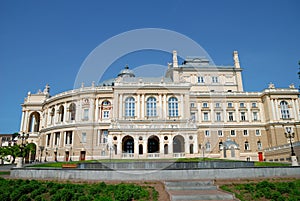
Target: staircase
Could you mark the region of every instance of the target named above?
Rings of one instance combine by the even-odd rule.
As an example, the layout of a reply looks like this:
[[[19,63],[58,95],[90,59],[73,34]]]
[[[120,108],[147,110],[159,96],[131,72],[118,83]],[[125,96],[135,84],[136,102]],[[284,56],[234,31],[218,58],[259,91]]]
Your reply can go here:
[[[218,187],[214,185],[213,181],[197,181],[193,180],[191,181],[166,181],[165,183],[166,189],[170,196],[171,201],[190,201],[217,200],[221,200],[232,201],[237,200],[232,194],[226,193],[221,191],[216,188]]]

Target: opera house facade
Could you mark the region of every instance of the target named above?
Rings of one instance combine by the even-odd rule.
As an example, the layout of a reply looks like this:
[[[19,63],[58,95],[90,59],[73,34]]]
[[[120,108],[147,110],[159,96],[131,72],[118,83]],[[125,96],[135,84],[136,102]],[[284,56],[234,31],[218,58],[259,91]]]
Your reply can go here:
[[[233,52],[233,66],[221,66],[213,65],[205,58],[187,57],[182,64],[178,64],[176,51],[173,51],[173,62],[168,66],[164,77],[137,77],[134,72],[127,66],[114,78],[98,84],[92,83],[88,87],[83,84],[79,88],[57,94],[50,95],[50,88],[47,84],[44,90],[34,94],[29,92],[22,105],[22,116],[20,128],[20,132],[29,134],[28,142],[36,144],[36,155],[31,159],[36,160],[54,161],[114,159],[165,159],[203,157],[258,161],[291,161],[289,148],[284,152],[272,152],[272,147],[289,146],[290,140],[284,135],[287,130],[292,131],[294,135],[291,139],[295,145],[299,144],[300,131],[299,102],[299,92],[292,84],[286,88],[276,88],[272,83],[265,89],[260,92],[247,92],[243,91],[242,72],[237,52]]]

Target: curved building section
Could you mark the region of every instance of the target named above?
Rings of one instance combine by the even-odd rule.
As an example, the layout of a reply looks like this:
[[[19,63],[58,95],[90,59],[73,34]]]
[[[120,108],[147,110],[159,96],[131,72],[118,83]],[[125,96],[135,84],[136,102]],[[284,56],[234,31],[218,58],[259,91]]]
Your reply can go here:
[[[289,144],[284,135],[285,128],[291,128],[294,134],[293,142],[299,141],[299,104],[298,91],[293,85],[285,89],[278,89],[272,84],[262,92],[244,92],[242,83],[241,68],[236,50],[233,56],[234,66],[211,66],[205,58],[190,57],[185,60],[182,65],[178,65],[176,55],[172,57],[174,65],[169,65],[165,77],[136,77],[133,70],[126,66],[116,77],[101,83],[95,87],[94,83],[86,88],[83,84],[80,88],[50,96],[50,88],[47,84],[44,90],[34,94],[28,93],[22,105],[22,117],[20,131],[29,134],[29,141],[36,145],[36,160],[45,161],[95,160],[112,158],[117,159],[123,159],[127,158],[138,159],[149,158],[153,159],[191,157],[203,157],[245,160],[290,160],[288,153],[279,155],[269,153],[271,147]]]

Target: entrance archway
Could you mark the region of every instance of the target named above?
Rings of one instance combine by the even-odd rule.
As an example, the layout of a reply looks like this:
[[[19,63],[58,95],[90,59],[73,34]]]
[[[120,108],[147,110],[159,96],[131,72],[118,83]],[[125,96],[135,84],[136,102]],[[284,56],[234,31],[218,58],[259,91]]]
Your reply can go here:
[[[173,140],[173,153],[181,153],[185,152],[184,145],[184,138],[180,135],[178,135],[174,137]]]
[[[158,153],[159,151],[159,139],[158,137],[153,135],[154,136],[150,136],[148,139],[148,153]]]
[[[125,136],[122,140],[122,151],[126,153],[134,153],[134,141],[133,137],[129,136]]]

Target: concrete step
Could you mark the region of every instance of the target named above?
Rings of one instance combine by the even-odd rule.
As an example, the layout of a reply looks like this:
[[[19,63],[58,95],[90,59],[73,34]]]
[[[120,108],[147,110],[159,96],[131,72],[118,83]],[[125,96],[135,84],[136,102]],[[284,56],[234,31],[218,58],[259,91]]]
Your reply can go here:
[[[234,199],[233,195],[225,193],[220,191],[214,190],[182,190],[180,191],[169,191],[170,196],[171,194],[171,199],[172,201],[187,200],[232,200]]]
[[[197,181],[193,181],[194,180],[190,181],[166,181],[165,184],[167,186],[212,186],[214,185],[213,181],[209,180]]]
[[[183,190],[217,190],[217,187],[215,186],[166,186],[166,189],[169,191],[173,191],[178,190],[176,191]]]
[[[231,194],[224,192],[218,190],[217,186],[214,185],[213,181],[209,180],[193,180],[189,181],[166,181],[165,183],[165,187],[170,196],[171,200],[172,201],[196,201],[211,200],[209,201],[216,200],[224,200],[231,201],[235,200],[234,196]]]

